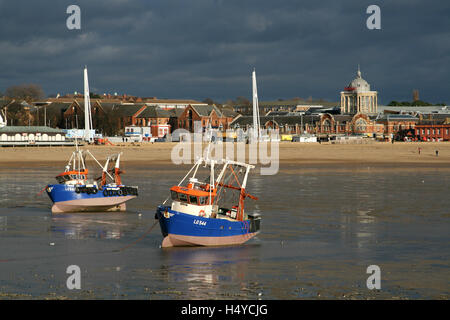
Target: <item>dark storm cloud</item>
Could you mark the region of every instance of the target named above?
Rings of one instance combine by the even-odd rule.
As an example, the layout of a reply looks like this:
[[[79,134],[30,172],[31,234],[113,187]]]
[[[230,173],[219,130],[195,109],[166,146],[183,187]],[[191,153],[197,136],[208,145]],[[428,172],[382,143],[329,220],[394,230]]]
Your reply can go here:
[[[74,1],[0,1],[0,58],[1,64],[0,91],[13,84],[32,82],[41,83],[46,93],[82,91],[82,66],[88,64],[91,88],[100,93],[113,92],[172,98],[215,98],[221,100],[238,96],[250,96],[250,75],[252,68],[256,66],[261,100],[310,96],[338,101],[340,90],[353,79],[359,62],[364,77],[380,95],[380,101],[386,103],[393,99],[411,101],[411,90],[419,89],[422,100],[450,103],[448,76],[450,61],[450,3],[439,1],[416,1],[412,0],[382,1],[227,1],[201,0],[194,1],[132,0]],[[382,30],[367,30],[366,25],[366,9],[371,3],[381,6]],[[81,30],[67,30],[66,25],[66,7],[74,3],[81,7]]]

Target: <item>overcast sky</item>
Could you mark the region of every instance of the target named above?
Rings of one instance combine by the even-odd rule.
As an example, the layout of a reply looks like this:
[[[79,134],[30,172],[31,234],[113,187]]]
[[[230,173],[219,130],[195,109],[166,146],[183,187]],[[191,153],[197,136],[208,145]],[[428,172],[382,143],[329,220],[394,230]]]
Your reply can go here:
[[[356,75],[357,65],[360,64],[362,75],[379,94],[379,104],[385,104],[392,100],[412,100],[412,90],[417,88],[423,101],[450,103],[450,1],[391,0],[387,1],[343,0],[299,1],[267,0],[108,0],[88,1],[42,0],[36,1],[0,0],[0,93],[13,84],[36,83],[42,86],[46,94],[81,92],[83,87],[83,65],[88,66],[91,91],[168,98],[191,98],[201,100],[208,97],[221,101],[239,96],[251,97],[251,70],[256,67],[260,100],[274,100],[279,98],[308,97],[339,101],[339,93]],[[381,7],[381,30],[368,30],[366,9],[371,3]],[[75,4],[81,8],[81,30],[67,30],[67,6]]]

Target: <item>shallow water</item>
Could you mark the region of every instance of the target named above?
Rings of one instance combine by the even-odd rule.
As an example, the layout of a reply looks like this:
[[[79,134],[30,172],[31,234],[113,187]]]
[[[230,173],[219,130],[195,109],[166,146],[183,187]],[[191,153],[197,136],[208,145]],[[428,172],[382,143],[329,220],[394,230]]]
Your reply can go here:
[[[153,222],[155,209],[168,195],[168,189],[186,174],[186,167],[169,167],[129,168],[123,178],[125,183],[140,186],[140,197],[128,203],[128,213],[73,214],[51,215],[50,201],[45,193],[38,196],[39,191],[57,174],[59,168],[41,167],[37,169],[1,169],[0,174],[0,299],[18,298],[121,299],[280,299],[314,298],[375,299],[450,298],[450,235],[450,199],[449,195],[450,173],[448,169],[427,169],[407,170],[361,166],[317,167],[282,167],[276,176],[260,176],[257,169],[249,180],[248,191],[261,199],[256,202],[247,200],[248,208],[260,212],[263,217],[261,234],[242,246],[207,248],[160,248],[162,237],[158,225],[146,235]],[[69,290],[66,286],[68,265],[78,265],[81,269],[81,290]],[[369,290],[366,285],[368,265],[378,265],[381,270],[381,290]]]

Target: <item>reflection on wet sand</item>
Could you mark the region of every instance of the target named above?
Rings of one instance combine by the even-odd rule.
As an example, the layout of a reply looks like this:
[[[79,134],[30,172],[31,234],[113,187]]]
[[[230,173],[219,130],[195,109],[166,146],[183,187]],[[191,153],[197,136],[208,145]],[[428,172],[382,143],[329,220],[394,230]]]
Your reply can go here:
[[[240,246],[219,247],[183,248],[173,248],[161,251],[161,273],[164,274],[168,283],[174,282],[185,287],[184,289],[190,292],[191,298],[198,299],[203,299],[207,298],[212,299],[223,298],[224,288],[230,287],[237,293],[248,290],[247,277],[248,270],[252,260],[256,259],[254,250],[258,250],[259,244],[247,244]]]
[[[129,225],[125,217],[120,213],[115,215],[99,213],[90,214],[80,213],[71,214],[52,216],[50,228],[51,232],[63,234],[66,239],[77,239],[77,240],[90,238],[109,239],[119,239],[124,235],[123,230]]]
[[[0,216],[0,231],[7,231],[7,217],[5,216]]]

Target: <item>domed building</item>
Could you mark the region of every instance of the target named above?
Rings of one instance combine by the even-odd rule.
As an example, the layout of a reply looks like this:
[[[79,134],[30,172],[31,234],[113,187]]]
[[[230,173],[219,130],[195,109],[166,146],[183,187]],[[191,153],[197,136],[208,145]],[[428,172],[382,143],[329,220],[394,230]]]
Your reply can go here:
[[[357,77],[351,81],[349,85],[341,92],[341,114],[349,114],[353,115],[358,113],[367,114],[377,114],[377,91],[370,91],[370,84],[366,80],[362,78],[360,69],[358,65]]]

